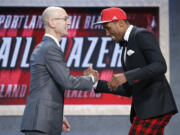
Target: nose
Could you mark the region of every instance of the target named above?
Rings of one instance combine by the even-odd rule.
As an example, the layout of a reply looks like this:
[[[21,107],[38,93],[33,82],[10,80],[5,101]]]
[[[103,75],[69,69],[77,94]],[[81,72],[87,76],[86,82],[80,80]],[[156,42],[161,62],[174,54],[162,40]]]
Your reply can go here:
[[[67,19],[67,25],[70,25],[71,23],[69,19]]]
[[[105,32],[106,30],[106,36],[110,36],[110,33],[106,28]]]

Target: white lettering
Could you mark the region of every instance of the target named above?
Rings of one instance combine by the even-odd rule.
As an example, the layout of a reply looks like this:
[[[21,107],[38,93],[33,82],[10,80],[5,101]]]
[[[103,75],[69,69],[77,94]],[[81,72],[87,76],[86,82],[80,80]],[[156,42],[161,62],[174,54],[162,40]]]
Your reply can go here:
[[[20,16],[19,21],[18,28],[21,28],[22,21],[24,17],[24,15],[20,15],[19,18]]]
[[[69,29],[79,29],[80,19],[81,21],[81,16],[69,16],[69,21],[70,19],[71,25],[70,24]]]
[[[66,44],[67,42],[67,38],[63,37],[61,41],[60,46],[63,52],[65,51]]]
[[[98,39],[97,37],[90,37],[87,39],[91,41],[91,42],[90,46],[84,60],[82,64],[82,67],[88,67],[90,66],[88,65],[93,63],[89,63],[89,61],[91,57],[97,43]]]
[[[92,25],[96,22],[95,21],[96,16],[92,16],[92,19],[90,28],[93,29],[94,27],[93,26],[95,25]]]
[[[3,93],[5,86],[6,85],[2,84],[0,86],[1,86],[0,93],[0,98],[4,97],[3,96]]]
[[[18,24],[19,16],[18,15],[14,15],[13,18],[12,24],[11,25],[11,29],[16,29]]]
[[[103,25],[98,24],[100,25],[95,25],[94,28],[97,29],[103,29]],[[98,16],[97,22],[100,22],[101,20],[101,16]]]
[[[77,16],[73,16],[71,23],[71,27],[69,28],[73,29],[75,25],[76,19]]]
[[[18,56],[20,50],[22,39],[22,37],[16,37],[16,42],[14,51],[13,56],[11,62],[10,67],[13,67],[11,68],[15,67],[15,66],[17,62]]]
[[[64,94],[65,97],[68,98],[82,98],[80,99],[85,98],[85,99],[88,98],[101,98],[102,94],[101,93],[95,94],[97,93],[94,93],[93,89],[91,92],[85,91],[70,90],[66,90]]]
[[[88,29],[90,25],[91,16],[86,16],[84,27],[84,29]]]
[[[26,96],[27,92],[27,88],[28,88],[26,84],[20,84],[22,85],[16,84],[8,84],[7,86],[3,84],[0,84],[0,98],[24,98]]]
[[[24,68],[28,68],[29,67],[29,63],[27,61],[30,50],[31,45],[32,41],[32,37],[26,37],[27,42],[26,43],[23,55],[20,67]]]
[[[25,96],[27,89],[27,85],[23,84],[20,92],[19,97],[21,98],[25,97]]]
[[[26,16],[25,18],[24,29],[28,29],[28,22],[29,16]]]
[[[108,38],[106,37],[102,37],[102,40],[101,47],[98,59],[97,63],[97,67],[104,68],[102,67],[106,67],[106,63],[103,63],[104,55],[108,53],[109,51],[110,50],[106,49],[107,42],[112,40],[109,36]]]
[[[81,38],[77,37],[79,38],[74,38],[75,42],[73,46],[72,50],[67,63],[67,65],[69,68],[74,60],[75,62],[74,67],[79,67],[80,65],[80,61],[82,49],[83,43],[83,38]]]
[[[0,15],[0,27],[1,25],[2,24],[3,24],[5,20],[5,15]]]
[[[37,23],[36,22],[36,27],[37,29],[41,29],[43,25],[42,18],[42,16],[38,16]]]
[[[8,63],[9,55],[10,54],[11,42],[12,38],[5,37],[1,38],[3,39],[3,41],[2,45],[0,49],[0,61],[2,61],[2,67],[6,67]]]
[[[10,97],[14,98],[18,98],[18,97],[20,90],[20,86],[16,84],[15,84],[13,89],[12,92],[12,96]]]
[[[8,86],[5,94],[4,97],[7,98],[11,96],[12,86],[12,84],[9,84]]]
[[[5,29],[8,29],[9,28],[11,23],[12,17],[11,15],[7,15],[6,20],[4,26]]]
[[[36,20],[37,16],[35,15],[33,15],[30,23],[28,28],[30,29],[34,29],[35,28]]]
[[[78,16],[75,28],[78,29],[79,29],[80,21],[81,20],[81,16]]]

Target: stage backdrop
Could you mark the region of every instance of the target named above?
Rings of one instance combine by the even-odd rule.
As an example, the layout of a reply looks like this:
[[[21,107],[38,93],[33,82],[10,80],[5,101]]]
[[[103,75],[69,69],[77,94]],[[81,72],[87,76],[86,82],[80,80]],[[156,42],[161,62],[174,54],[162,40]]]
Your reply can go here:
[[[0,8],[0,115],[21,115],[23,111],[29,91],[30,82],[29,61],[32,52],[35,47],[41,40],[44,33],[41,14],[44,8],[20,8]],[[90,63],[92,64],[94,69],[98,70],[100,75],[100,79],[109,81],[113,73],[123,72],[121,66],[120,57],[122,49],[119,46],[119,44],[114,42],[111,37],[106,37],[102,25],[93,26],[93,23],[100,20],[100,13],[103,8],[65,8],[69,16],[71,23],[68,30],[69,34],[61,39],[60,44],[64,53],[65,59],[72,75],[77,76],[82,75],[83,70],[87,69]],[[66,90],[65,95],[65,113],[71,115],[98,115],[129,114],[131,100],[132,99],[116,95],[108,94],[95,94],[92,89],[91,92],[72,90]],[[159,12],[158,8],[123,8],[128,14],[128,18],[131,24],[146,28],[154,33],[159,40]]]

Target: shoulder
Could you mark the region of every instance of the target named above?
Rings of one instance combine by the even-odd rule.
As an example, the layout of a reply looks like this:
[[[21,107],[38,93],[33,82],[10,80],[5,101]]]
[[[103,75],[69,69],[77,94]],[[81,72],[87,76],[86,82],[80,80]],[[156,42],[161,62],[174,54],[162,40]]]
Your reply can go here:
[[[135,26],[133,30],[133,33],[135,38],[140,40],[146,38],[144,39],[149,38],[155,38],[155,35],[153,33],[146,29],[141,27],[137,27]]]
[[[43,37],[43,39],[40,45],[39,50],[43,53],[48,54],[46,53],[53,51],[51,52],[55,52],[59,49],[57,45],[51,38],[47,37]]]
[[[34,49],[32,53],[31,57],[35,56],[37,56],[35,57],[40,56],[38,57],[46,55],[48,51],[49,51],[52,46],[52,42],[49,40],[44,40],[44,38],[41,42],[41,43],[38,44]]]
[[[135,34],[135,35],[139,34],[148,33],[152,33],[150,31],[142,27],[140,27],[134,26],[133,30]]]

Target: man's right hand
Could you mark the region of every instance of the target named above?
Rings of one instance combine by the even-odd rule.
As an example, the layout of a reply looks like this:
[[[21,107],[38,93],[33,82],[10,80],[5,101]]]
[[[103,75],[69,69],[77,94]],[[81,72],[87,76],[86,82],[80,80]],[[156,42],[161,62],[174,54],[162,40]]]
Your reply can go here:
[[[91,64],[90,64],[88,69],[84,70],[83,74],[86,76],[91,75],[94,77],[94,83],[96,83],[99,79],[99,75],[98,71],[94,70]]]
[[[68,121],[64,115],[63,117],[62,130],[64,132],[69,132],[70,130],[70,125]]]

